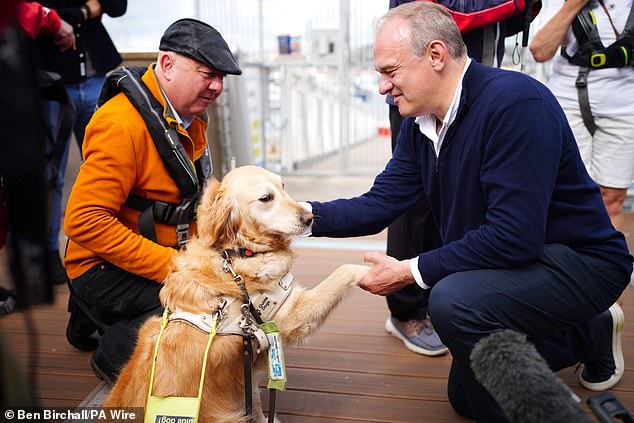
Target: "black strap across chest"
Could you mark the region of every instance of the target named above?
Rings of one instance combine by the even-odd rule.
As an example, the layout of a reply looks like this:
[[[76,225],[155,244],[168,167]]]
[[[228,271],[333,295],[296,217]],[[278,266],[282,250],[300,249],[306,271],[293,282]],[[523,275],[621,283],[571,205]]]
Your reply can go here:
[[[180,140],[178,133],[174,127],[170,126],[163,116],[163,107],[142,80],[141,76],[145,67],[129,66],[117,70],[108,75],[103,87],[98,102],[98,107],[120,92],[124,93],[129,101],[141,115],[164,165],[180,191],[181,203],[175,204],[146,198],[130,193],[124,205],[141,212],[139,219],[139,229],[141,234],[147,238],[157,242],[154,223],[162,223],[175,226],[179,237],[179,248],[189,239],[189,225],[195,218],[196,209],[205,180],[212,174],[212,163],[208,145],[201,157],[193,165]]]

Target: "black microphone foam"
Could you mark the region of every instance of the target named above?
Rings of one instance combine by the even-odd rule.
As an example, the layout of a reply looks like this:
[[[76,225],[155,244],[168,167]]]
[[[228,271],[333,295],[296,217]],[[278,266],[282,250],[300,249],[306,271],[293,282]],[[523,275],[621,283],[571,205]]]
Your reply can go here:
[[[526,336],[511,330],[504,330],[492,334],[480,340],[474,348],[470,356],[472,368],[478,381],[483,385],[498,403],[512,423],[592,423],[591,419],[580,407],[576,396],[550,369],[544,359],[537,351],[534,345],[526,340]]]

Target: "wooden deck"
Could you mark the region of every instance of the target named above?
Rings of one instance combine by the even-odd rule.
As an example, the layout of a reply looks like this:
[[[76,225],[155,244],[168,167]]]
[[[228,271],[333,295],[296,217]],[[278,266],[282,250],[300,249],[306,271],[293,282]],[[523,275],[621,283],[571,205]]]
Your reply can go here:
[[[454,413],[446,398],[446,378],[450,361],[450,356],[431,358],[415,354],[404,348],[403,344],[385,332],[384,323],[388,315],[385,300],[354,288],[317,333],[303,346],[286,348],[289,381],[288,390],[278,395],[277,412],[281,421],[290,423],[355,422],[469,422]],[[29,334],[24,313],[16,313],[0,318],[0,331],[28,372],[34,374],[37,382],[37,398],[43,407],[76,407],[89,397],[93,405],[98,404],[104,386],[93,375],[88,365],[89,354],[74,349],[65,341],[67,291],[65,286],[56,287],[55,304],[37,307],[31,311],[35,329]],[[308,287],[320,280],[341,263],[360,263],[362,252],[354,250],[305,248],[296,248],[298,256],[293,274]],[[627,368],[624,378],[613,391],[629,410],[634,410],[634,325],[627,325],[624,346]],[[584,401],[592,394],[581,388],[571,368],[558,374]],[[634,316],[634,288],[629,287],[621,300],[626,316]],[[29,349],[29,339],[37,339],[35,350]],[[31,366],[27,364],[31,358],[37,358],[37,365]]]

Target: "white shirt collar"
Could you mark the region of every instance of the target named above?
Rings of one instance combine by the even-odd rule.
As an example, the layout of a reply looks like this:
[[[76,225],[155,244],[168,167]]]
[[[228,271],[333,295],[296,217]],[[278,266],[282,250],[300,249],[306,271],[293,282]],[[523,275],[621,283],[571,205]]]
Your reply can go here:
[[[454,121],[456,117],[461,96],[463,79],[466,72],[471,62],[471,58],[467,58],[460,79],[453,96],[452,102],[444,118],[443,119],[441,129],[437,134],[436,129],[436,117],[431,114],[426,114],[416,117],[415,123],[419,125],[420,132],[432,141],[437,155],[439,152],[448,128]]]
[[[161,88],[161,91],[170,109],[179,125],[183,127],[186,131],[190,125],[194,121],[194,116],[187,118],[188,117],[183,118],[182,119],[172,105],[169,99],[163,90]]]

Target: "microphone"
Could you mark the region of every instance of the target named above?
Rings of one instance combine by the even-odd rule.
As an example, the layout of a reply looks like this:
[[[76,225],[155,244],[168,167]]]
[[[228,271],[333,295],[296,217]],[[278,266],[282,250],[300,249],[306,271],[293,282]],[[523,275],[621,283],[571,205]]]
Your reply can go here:
[[[472,368],[478,381],[483,385],[498,403],[512,423],[565,423],[569,422],[584,423],[592,423],[590,417],[580,408],[578,397],[551,371],[543,357],[538,353],[534,345],[526,340],[526,336],[511,330],[504,330],[492,334],[480,340],[475,346],[470,356]]]

